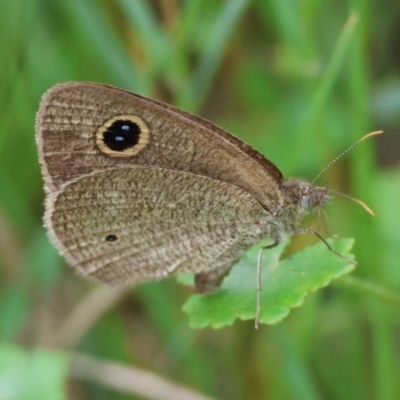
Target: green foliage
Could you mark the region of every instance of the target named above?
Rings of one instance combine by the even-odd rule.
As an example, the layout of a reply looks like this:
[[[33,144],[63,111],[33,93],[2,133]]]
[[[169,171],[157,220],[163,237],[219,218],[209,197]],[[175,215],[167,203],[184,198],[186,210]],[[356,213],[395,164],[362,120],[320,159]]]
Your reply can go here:
[[[279,260],[285,247],[283,244],[264,252],[264,264],[261,270],[262,283],[261,308],[260,323],[275,324],[279,322],[289,314],[290,309],[301,306],[307,293],[329,285],[330,281],[354,270],[354,265],[332,253],[327,251],[326,245],[321,242],[285,259]],[[227,325],[232,325],[237,318],[244,320],[255,319],[257,284],[256,266],[257,262],[257,250],[255,248],[246,255],[225,280],[220,290],[216,293],[205,295],[193,295],[182,308],[189,314],[191,327],[199,328],[209,326],[220,328]],[[348,252],[353,243],[352,239],[342,240],[338,242],[330,242],[335,250],[344,256],[349,257]]]
[[[65,356],[57,352],[38,349],[28,352],[14,345],[3,343],[0,347],[0,397],[3,399],[28,400],[61,400],[65,398],[65,382],[67,374],[67,360]]]
[[[64,349],[62,339],[69,331],[76,336],[73,349],[94,357],[106,357],[103,365],[86,372],[72,364],[67,397],[97,399],[156,398],[138,391],[139,386],[112,363],[119,362],[132,370],[135,365],[215,398],[244,399],[399,399],[400,361],[397,336],[399,325],[399,199],[400,177],[398,147],[400,91],[399,57],[397,53],[399,8],[396,1],[346,0],[219,0],[153,1],[140,0],[86,1],[4,0],[0,2],[3,23],[0,32],[0,94],[2,114],[0,121],[0,339],[0,399],[9,393],[16,398],[29,389],[29,398],[66,398],[65,358],[55,349]],[[212,120],[258,148],[287,175],[312,179],[334,158],[368,131],[385,129],[385,136],[364,142],[327,171],[318,183],[362,199],[377,213],[374,219],[356,204],[336,195],[327,209],[330,230],[341,237],[355,237],[353,253],[359,265],[352,274],[336,278],[351,271],[350,265],[327,250],[321,242],[311,249],[308,235],[293,237],[278,263],[283,247],[263,253],[262,322],[276,322],[297,306],[279,325],[265,326],[255,332],[253,321],[234,321],[237,317],[252,320],[255,313],[257,248],[234,268],[218,294],[188,297],[188,290],[171,279],[147,284],[94,303],[96,287],[72,274],[47,239],[42,224],[44,194],[34,139],[34,119],[41,94],[54,84],[71,80],[88,80],[112,84],[175,104]],[[185,301],[191,324],[202,327],[208,324],[226,328],[193,330],[181,308]],[[345,255],[351,247],[350,239],[331,242]],[[169,389],[167,380],[147,387]],[[312,217],[304,222],[304,227],[319,223]]]

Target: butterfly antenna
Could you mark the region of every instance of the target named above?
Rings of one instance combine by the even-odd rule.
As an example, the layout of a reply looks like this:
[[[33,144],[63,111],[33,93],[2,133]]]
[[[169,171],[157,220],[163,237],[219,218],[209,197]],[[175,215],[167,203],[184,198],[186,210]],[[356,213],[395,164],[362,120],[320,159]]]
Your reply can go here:
[[[331,193],[333,193],[349,199],[357,203],[363,207],[369,214],[373,216],[375,215],[371,208],[366,205],[365,203],[358,199],[343,193],[338,191],[334,190],[328,188],[327,190]]]
[[[326,166],[316,177],[311,183],[313,184],[322,175],[335,163],[342,157],[346,154],[356,146],[363,141],[373,136],[375,136],[383,133],[382,129],[379,131],[375,131],[368,134],[364,136],[353,144],[347,149],[344,151]],[[370,212],[365,204],[356,199],[350,197],[340,193],[336,193],[350,198],[355,201],[359,203]]]

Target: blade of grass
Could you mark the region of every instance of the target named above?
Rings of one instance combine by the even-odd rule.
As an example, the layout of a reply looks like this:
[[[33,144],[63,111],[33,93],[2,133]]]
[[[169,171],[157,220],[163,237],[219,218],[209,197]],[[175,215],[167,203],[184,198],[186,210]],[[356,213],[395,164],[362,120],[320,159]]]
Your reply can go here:
[[[317,386],[313,381],[311,372],[305,362],[301,359],[301,355],[297,351],[298,349],[294,346],[285,327],[281,326],[277,326],[272,330],[273,336],[280,350],[283,361],[283,373],[285,374],[288,384],[291,389],[293,398],[316,400],[322,399],[317,390]]]
[[[294,137],[287,152],[292,156],[288,160],[287,170],[293,170],[298,161],[298,155],[302,150],[301,143],[306,143],[310,140],[312,140],[314,124],[318,119],[331,94],[335,83],[338,78],[341,69],[344,63],[353,38],[358,19],[358,15],[353,12],[348,19],[342,31],[333,53],[332,57],[323,78],[317,88],[305,115],[299,134]]]
[[[376,382],[375,388],[376,392],[374,397],[378,399],[396,399],[395,387],[395,383],[397,379],[399,371],[397,358],[392,355],[397,353],[395,331],[390,321],[390,316],[385,311],[380,304],[368,301],[369,314],[371,319],[371,327],[373,338],[373,354],[374,360],[373,365],[374,375]]]
[[[134,66],[127,55],[127,50],[111,29],[108,28],[98,6],[90,2],[83,2],[79,0],[73,0],[62,4],[72,20],[75,19],[74,27],[80,30],[82,37],[90,36],[91,45],[95,48],[114,83],[123,87],[139,87],[140,81],[135,70]]]
[[[226,2],[217,19],[208,37],[204,42],[204,46],[197,66],[192,76],[190,87],[177,98],[178,105],[185,105],[185,108],[192,111],[198,110],[205,98],[210,88],[219,66],[225,53],[230,38],[240,18],[243,14],[250,1],[248,0],[231,0]]]
[[[135,35],[139,35],[144,54],[148,54],[149,60],[142,60],[142,67],[140,76],[141,82],[141,88],[144,92],[149,93],[159,73],[169,65],[170,60],[167,59],[169,55],[175,56],[172,49],[169,39],[162,29],[148,3],[141,0],[132,1],[128,0],[117,0],[125,15],[132,26],[132,31]]]

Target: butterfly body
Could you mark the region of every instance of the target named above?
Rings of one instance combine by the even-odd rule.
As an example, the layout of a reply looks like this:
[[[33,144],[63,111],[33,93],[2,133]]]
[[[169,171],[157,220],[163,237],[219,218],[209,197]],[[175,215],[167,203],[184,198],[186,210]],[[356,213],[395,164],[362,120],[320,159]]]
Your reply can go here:
[[[69,263],[79,274],[110,283],[137,283],[161,278],[177,272],[192,272],[196,274],[196,286],[201,291],[210,291],[218,287],[232,266],[247,249],[266,237],[279,241],[284,234],[295,232],[305,213],[311,208],[324,204],[329,198],[326,189],[296,180],[284,180],[282,174],[272,163],[250,146],[209,122],[169,105],[108,86],[91,83],[68,83],[55,86],[44,95],[37,116],[36,126],[38,147],[47,193],[45,223],[56,246]]]

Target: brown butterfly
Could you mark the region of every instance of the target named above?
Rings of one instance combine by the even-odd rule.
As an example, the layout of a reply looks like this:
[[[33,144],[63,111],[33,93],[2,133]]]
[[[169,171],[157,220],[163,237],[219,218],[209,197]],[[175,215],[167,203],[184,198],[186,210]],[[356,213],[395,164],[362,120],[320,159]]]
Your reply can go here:
[[[81,275],[109,283],[137,283],[163,278],[178,271],[195,273],[196,288],[202,293],[217,289],[233,265],[245,251],[265,237],[272,238],[272,246],[278,244],[283,235],[300,232],[298,226],[304,216],[310,209],[324,205],[330,198],[328,189],[295,179],[285,180],[277,167],[252,147],[212,123],[167,104],[103,84],[77,82],[57,85],[44,94],[36,119],[36,136],[47,193],[45,223],[54,244],[72,267]]]

